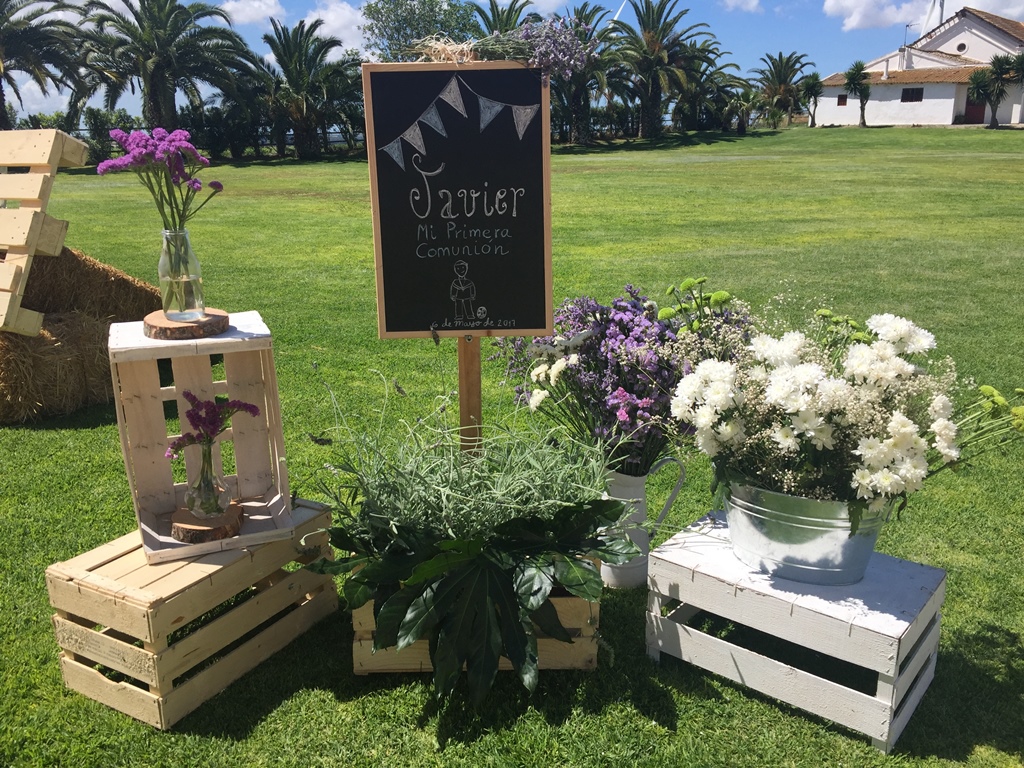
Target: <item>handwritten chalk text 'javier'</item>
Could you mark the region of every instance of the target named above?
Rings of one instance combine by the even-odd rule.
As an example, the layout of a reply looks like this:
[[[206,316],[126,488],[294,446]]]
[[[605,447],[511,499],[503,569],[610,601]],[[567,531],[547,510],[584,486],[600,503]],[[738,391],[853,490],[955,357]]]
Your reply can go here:
[[[483,182],[482,189],[463,188],[455,190],[443,189],[431,190],[430,179],[443,171],[444,164],[434,171],[428,172],[419,167],[417,162],[418,156],[414,156],[413,165],[421,176],[422,188],[414,187],[409,194],[410,207],[414,215],[421,219],[427,219],[434,211],[435,201],[440,207],[438,214],[443,219],[471,218],[479,214],[486,217],[511,215],[517,217],[519,199],[525,195],[525,189],[514,187],[491,189],[488,182]]]

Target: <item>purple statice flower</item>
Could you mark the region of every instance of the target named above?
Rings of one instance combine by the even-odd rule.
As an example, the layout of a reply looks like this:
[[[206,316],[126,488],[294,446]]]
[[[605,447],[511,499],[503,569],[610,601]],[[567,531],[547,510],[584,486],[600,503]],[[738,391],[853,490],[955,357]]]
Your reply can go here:
[[[183,130],[168,131],[157,126],[149,135],[143,131],[134,131],[129,134],[119,129],[110,130],[110,137],[121,146],[124,155],[100,163],[97,168],[98,175],[127,170],[135,172],[142,183],[151,192],[166,230],[180,230],[214,196],[224,190],[220,182],[209,183],[210,192],[202,202],[196,205],[196,197],[204,185],[196,176],[198,171],[209,166],[209,162],[190,142],[190,134]]]
[[[669,438],[661,424],[669,416],[671,396],[682,375],[670,350],[676,336],[669,323],[658,319],[656,306],[631,286],[626,285],[626,296],[615,299],[610,306],[604,306],[587,296],[565,301],[555,313],[556,335],[536,339],[532,348],[550,363],[564,357],[555,381],[545,374],[538,377],[536,383],[550,388],[552,396],[543,402],[553,404],[550,413],[567,424],[582,437],[599,441],[606,449],[610,467],[625,474],[644,475],[668,448]]]
[[[531,52],[529,64],[542,70],[545,82],[553,75],[568,79],[575,73],[584,71],[595,58],[598,42],[591,34],[591,29],[575,20],[562,17],[535,22],[528,22],[508,33],[509,37],[526,43]]]
[[[259,416],[260,411],[257,405],[238,400],[231,400],[219,403],[214,400],[200,400],[191,391],[185,390],[181,396],[192,406],[185,413],[185,417],[193,431],[184,433],[171,442],[165,454],[167,458],[176,458],[179,452],[185,447],[198,444],[212,445],[218,435],[226,429],[233,415],[242,412],[254,417]]]

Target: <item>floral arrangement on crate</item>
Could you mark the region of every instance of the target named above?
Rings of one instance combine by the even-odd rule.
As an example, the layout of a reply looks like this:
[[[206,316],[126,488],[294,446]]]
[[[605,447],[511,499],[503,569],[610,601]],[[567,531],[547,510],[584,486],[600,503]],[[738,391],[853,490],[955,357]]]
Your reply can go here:
[[[555,313],[555,336],[537,338],[528,347],[520,341],[500,340],[498,357],[506,357],[508,377],[523,376],[528,369],[530,384],[517,386],[517,394],[532,409],[569,428],[577,438],[600,446],[605,453],[608,467],[625,475],[642,476],[671,449],[671,437],[675,427],[669,418],[672,393],[683,374],[704,356],[725,356],[744,339],[751,321],[745,305],[733,302],[729,293],[703,294],[704,277],[668,289],[677,306],[662,308],[628,284],[624,295],[605,307],[587,296],[566,300]]]
[[[216,195],[223,191],[223,186],[218,180],[207,183],[209,194],[196,206],[196,198],[203,188],[203,182],[196,176],[199,171],[209,166],[209,162],[190,142],[190,134],[183,130],[168,131],[158,127],[149,134],[144,131],[134,131],[129,134],[119,129],[110,130],[110,136],[125,152],[122,156],[101,162],[96,168],[99,175],[126,170],[134,172],[153,197],[166,230],[180,230]]]
[[[734,482],[807,498],[849,502],[853,531],[865,510],[876,512],[921,488],[926,478],[978,452],[1024,434],[1024,409],[990,387],[980,387],[978,399],[958,412],[954,405],[958,381],[952,360],[932,360],[935,336],[906,319],[889,314],[872,315],[864,326],[849,318],[819,309],[809,331],[789,331],[778,337],[757,333],[729,360],[705,359],[680,381],[671,402],[672,415],[693,430],[692,437],[698,449],[713,459],[717,484],[725,490]],[[1016,402],[1024,392],[1017,389]]]
[[[120,171],[133,171],[152,196],[164,226],[163,248],[158,268],[164,312],[173,319],[193,321],[205,313],[199,263],[191,247],[186,225],[213,197],[223,191],[223,186],[218,180],[207,183],[208,194],[196,205],[204,184],[196,175],[210,163],[190,142],[190,134],[183,130],[168,131],[158,127],[149,134],[144,131],[134,131],[129,134],[119,129],[110,130],[110,135],[121,147],[124,152],[122,156],[101,162],[96,169],[99,175]]]
[[[238,400],[230,400],[219,402],[215,400],[201,400],[189,390],[184,390],[181,394],[191,407],[185,412],[185,418],[193,431],[183,433],[170,442],[165,454],[168,459],[176,459],[184,448],[194,445],[201,447],[201,462],[195,482],[185,492],[185,506],[197,518],[210,518],[218,516],[226,510],[230,501],[230,494],[213,469],[212,448],[218,436],[228,428],[234,415],[238,413],[245,413],[252,417],[258,417],[260,413],[259,406]]]
[[[415,41],[412,53],[429,60],[463,62],[485,60],[518,60],[542,71],[546,83],[552,75],[568,79],[575,73],[583,71],[597,56],[598,40],[592,36],[593,28],[574,18],[557,17],[548,19],[529,20],[512,30],[495,33],[479,40],[457,43],[443,36],[434,36]]]
[[[618,524],[623,510],[621,502],[603,496],[606,481],[603,456],[594,447],[577,442],[563,430],[486,428],[475,451],[463,451],[461,432],[434,419],[422,419],[379,436],[347,429],[343,440],[329,440],[335,452],[320,485],[336,509],[337,526],[331,529],[332,544],[346,555],[309,566],[322,573],[350,573],[342,590],[350,609],[373,600],[376,625],[374,648],[405,648],[420,639],[428,639],[438,697],[450,695],[465,664],[470,696],[479,703],[489,691],[502,656],[507,657],[528,691],[536,687],[538,671],[536,627],[552,638],[572,642],[549,598],[557,588],[590,601],[600,600],[603,583],[593,558],[619,564],[639,553]]]

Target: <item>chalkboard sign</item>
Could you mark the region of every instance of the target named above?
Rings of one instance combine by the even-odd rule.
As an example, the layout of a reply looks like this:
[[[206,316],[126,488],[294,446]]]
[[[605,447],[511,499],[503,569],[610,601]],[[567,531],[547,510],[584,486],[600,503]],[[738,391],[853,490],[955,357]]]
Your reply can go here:
[[[375,249],[379,332],[382,337],[543,335],[552,332],[549,130],[548,89],[543,85],[540,71],[514,62],[481,62],[468,64],[363,64],[363,73]]]

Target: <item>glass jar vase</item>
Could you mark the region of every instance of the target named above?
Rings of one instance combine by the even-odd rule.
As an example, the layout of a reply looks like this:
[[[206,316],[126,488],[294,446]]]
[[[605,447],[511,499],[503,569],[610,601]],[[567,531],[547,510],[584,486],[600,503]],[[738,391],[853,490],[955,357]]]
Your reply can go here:
[[[205,311],[200,264],[191,246],[188,229],[162,230],[162,247],[158,267],[159,286],[161,291],[163,312],[167,319],[177,322],[194,322],[205,317]]]

